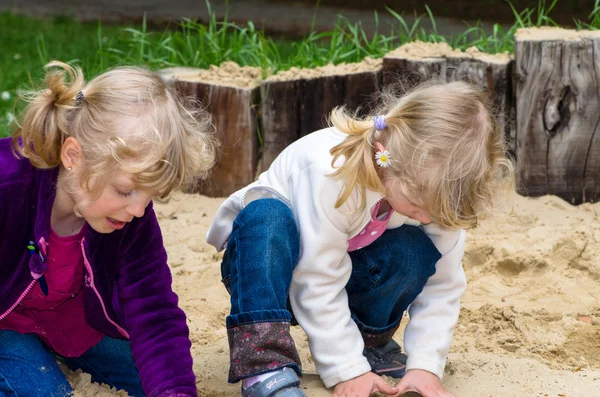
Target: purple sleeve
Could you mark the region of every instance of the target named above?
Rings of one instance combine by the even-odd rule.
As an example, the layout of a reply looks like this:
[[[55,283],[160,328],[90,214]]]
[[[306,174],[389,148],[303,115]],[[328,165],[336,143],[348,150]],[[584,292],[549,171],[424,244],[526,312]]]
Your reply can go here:
[[[124,239],[118,279],[119,298],[131,344],[134,359],[139,372],[142,385],[147,397],[197,396],[194,373],[192,367],[191,345],[185,314],[178,306],[178,298],[172,289],[172,277],[167,262],[167,256],[158,222],[150,203],[144,216],[131,224]]]

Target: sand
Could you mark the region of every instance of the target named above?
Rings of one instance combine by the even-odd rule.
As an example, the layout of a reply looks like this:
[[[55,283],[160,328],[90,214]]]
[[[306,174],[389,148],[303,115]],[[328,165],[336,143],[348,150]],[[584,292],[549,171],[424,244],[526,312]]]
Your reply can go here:
[[[581,30],[565,29],[557,27],[545,26],[544,27],[534,28],[519,28],[515,34],[515,41],[578,41],[586,39],[596,39],[600,38],[600,31],[594,30]]]
[[[413,60],[425,60],[429,58],[447,58],[474,59],[489,63],[506,64],[514,57],[506,51],[501,53],[491,54],[482,52],[475,47],[471,47],[463,51],[451,47],[446,43],[441,42],[437,43],[432,43],[416,41],[407,43],[387,53],[384,58],[397,58]]]
[[[218,66],[212,65],[207,69],[203,69],[187,67],[176,67],[164,69],[160,72],[166,79],[177,79],[181,81],[196,82],[220,86],[224,86],[245,89],[252,89],[260,86],[262,74],[261,69],[257,67],[241,66],[234,62],[227,61]]]
[[[443,382],[451,392],[460,397],[591,397],[599,395],[600,375],[600,204],[586,204],[574,207],[556,197],[526,198],[513,194],[507,199],[511,216],[487,221],[468,234],[464,265],[469,282]],[[228,310],[228,295],[220,283],[219,266],[221,255],[204,241],[206,230],[222,199],[178,194],[168,203],[156,205],[174,277],[174,287],[188,316],[193,344],[194,367],[199,396],[239,396],[239,386],[226,383],[228,367],[228,347],[224,323]],[[319,397],[332,396],[316,375],[303,332],[297,326],[293,330],[306,373],[302,384],[308,396]],[[69,374],[79,397],[104,397],[125,396],[103,386],[92,384],[86,374]],[[397,332],[396,339],[402,342],[402,332]]]
[[[285,81],[303,79],[308,80],[328,76],[355,74],[362,73],[377,72],[382,69],[383,61],[382,59],[378,59],[367,57],[363,61],[356,63],[341,63],[337,65],[331,63],[327,65],[314,68],[301,68],[293,67],[288,70],[279,72],[276,74],[268,77],[266,81]]]

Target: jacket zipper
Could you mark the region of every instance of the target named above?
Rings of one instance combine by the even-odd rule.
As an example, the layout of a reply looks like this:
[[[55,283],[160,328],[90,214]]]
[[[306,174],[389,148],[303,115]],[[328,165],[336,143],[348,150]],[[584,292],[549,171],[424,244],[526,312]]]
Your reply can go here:
[[[29,292],[34,286],[37,280],[32,280],[31,282],[25,290],[19,297],[15,303],[4,313],[0,316],[0,321],[7,317],[20,303]]]
[[[81,241],[81,248],[85,265],[88,273],[89,281],[91,287],[101,304],[102,309],[106,319],[125,337],[129,339],[128,333],[114,321],[109,317],[103,300],[100,294],[96,288],[94,282],[94,278],[92,270],[86,255],[85,248],[84,249],[85,236]]]

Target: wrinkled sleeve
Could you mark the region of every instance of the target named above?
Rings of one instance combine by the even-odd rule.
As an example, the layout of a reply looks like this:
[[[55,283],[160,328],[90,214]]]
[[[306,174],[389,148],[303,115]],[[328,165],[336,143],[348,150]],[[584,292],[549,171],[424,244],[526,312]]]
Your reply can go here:
[[[122,258],[118,278],[119,297],[130,339],[134,359],[139,372],[143,388],[148,397],[196,396],[195,377],[192,368],[191,343],[184,313],[178,306],[178,298],[172,289],[172,277],[167,262],[167,256],[163,243],[158,221],[150,203],[144,216],[128,231],[128,235],[124,242],[124,254]]]
[[[458,320],[460,309],[460,298],[466,288],[466,280],[462,264],[465,246],[465,230],[459,230],[449,231],[432,224],[423,227],[442,256],[437,262],[435,274],[430,277],[423,290],[412,303],[409,308],[410,319],[405,331],[405,349],[408,355],[407,369],[422,369],[433,373],[442,379],[449,349],[452,340],[454,328]]]
[[[325,385],[330,387],[370,371],[370,366],[363,354],[364,343],[361,335],[351,316],[345,287],[351,275],[352,263],[347,251],[348,245],[348,231],[351,220],[349,202],[337,211],[334,207],[340,187],[323,175],[323,171],[313,168],[296,175],[291,183],[291,200],[300,231],[301,245],[301,255],[293,276],[290,291],[290,299],[294,314],[300,324],[308,336],[309,344],[317,369]],[[312,191],[313,195],[299,194],[300,191]]]

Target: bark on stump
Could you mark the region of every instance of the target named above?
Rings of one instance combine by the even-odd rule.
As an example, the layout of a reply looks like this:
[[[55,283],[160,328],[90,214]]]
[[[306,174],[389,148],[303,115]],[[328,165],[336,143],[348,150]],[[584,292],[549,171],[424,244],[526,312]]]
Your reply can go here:
[[[212,115],[212,119],[220,145],[217,154],[216,163],[211,171],[208,179],[199,183],[195,192],[212,197],[218,197],[227,196],[254,181],[257,169],[259,152],[258,133],[258,115],[257,111],[260,100],[260,86],[254,82],[235,85],[236,81],[229,81],[226,77],[217,82],[219,75],[215,72],[214,77],[206,78],[208,71],[192,68],[171,68],[163,70],[161,74],[184,96],[190,96],[198,100],[207,111]]]
[[[374,104],[374,98],[380,87],[381,67],[379,62],[375,62],[375,66],[370,65],[369,70],[361,70],[361,64],[342,65],[311,69],[292,69],[265,80],[261,86],[261,93],[263,154],[260,169],[266,170],[277,156],[290,144],[301,137],[327,126],[330,112],[337,106],[345,105],[351,111],[359,110],[359,115],[369,114]]]
[[[493,102],[498,126],[504,132],[509,148],[509,152],[514,153],[515,147],[514,106],[514,96],[512,88],[512,77],[513,61],[507,54],[491,55],[481,53],[472,48],[464,52],[454,50],[444,43],[425,43],[417,42],[407,44],[387,54],[383,60],[383,86],[401,92],[411,88],[418,84],[431,79],[442,81],[452,81],[461,80],[476,84],[487,90]]]
[[[571,203],[596,202],[600,197],[600,110],[599,85],[600,67],[599,50],[600,32],[578,31],[555,29],[522,29],[517,32],[516,45],[517,149],[517,188],[519,193],[532,196],[548,194],[556,195]]]

